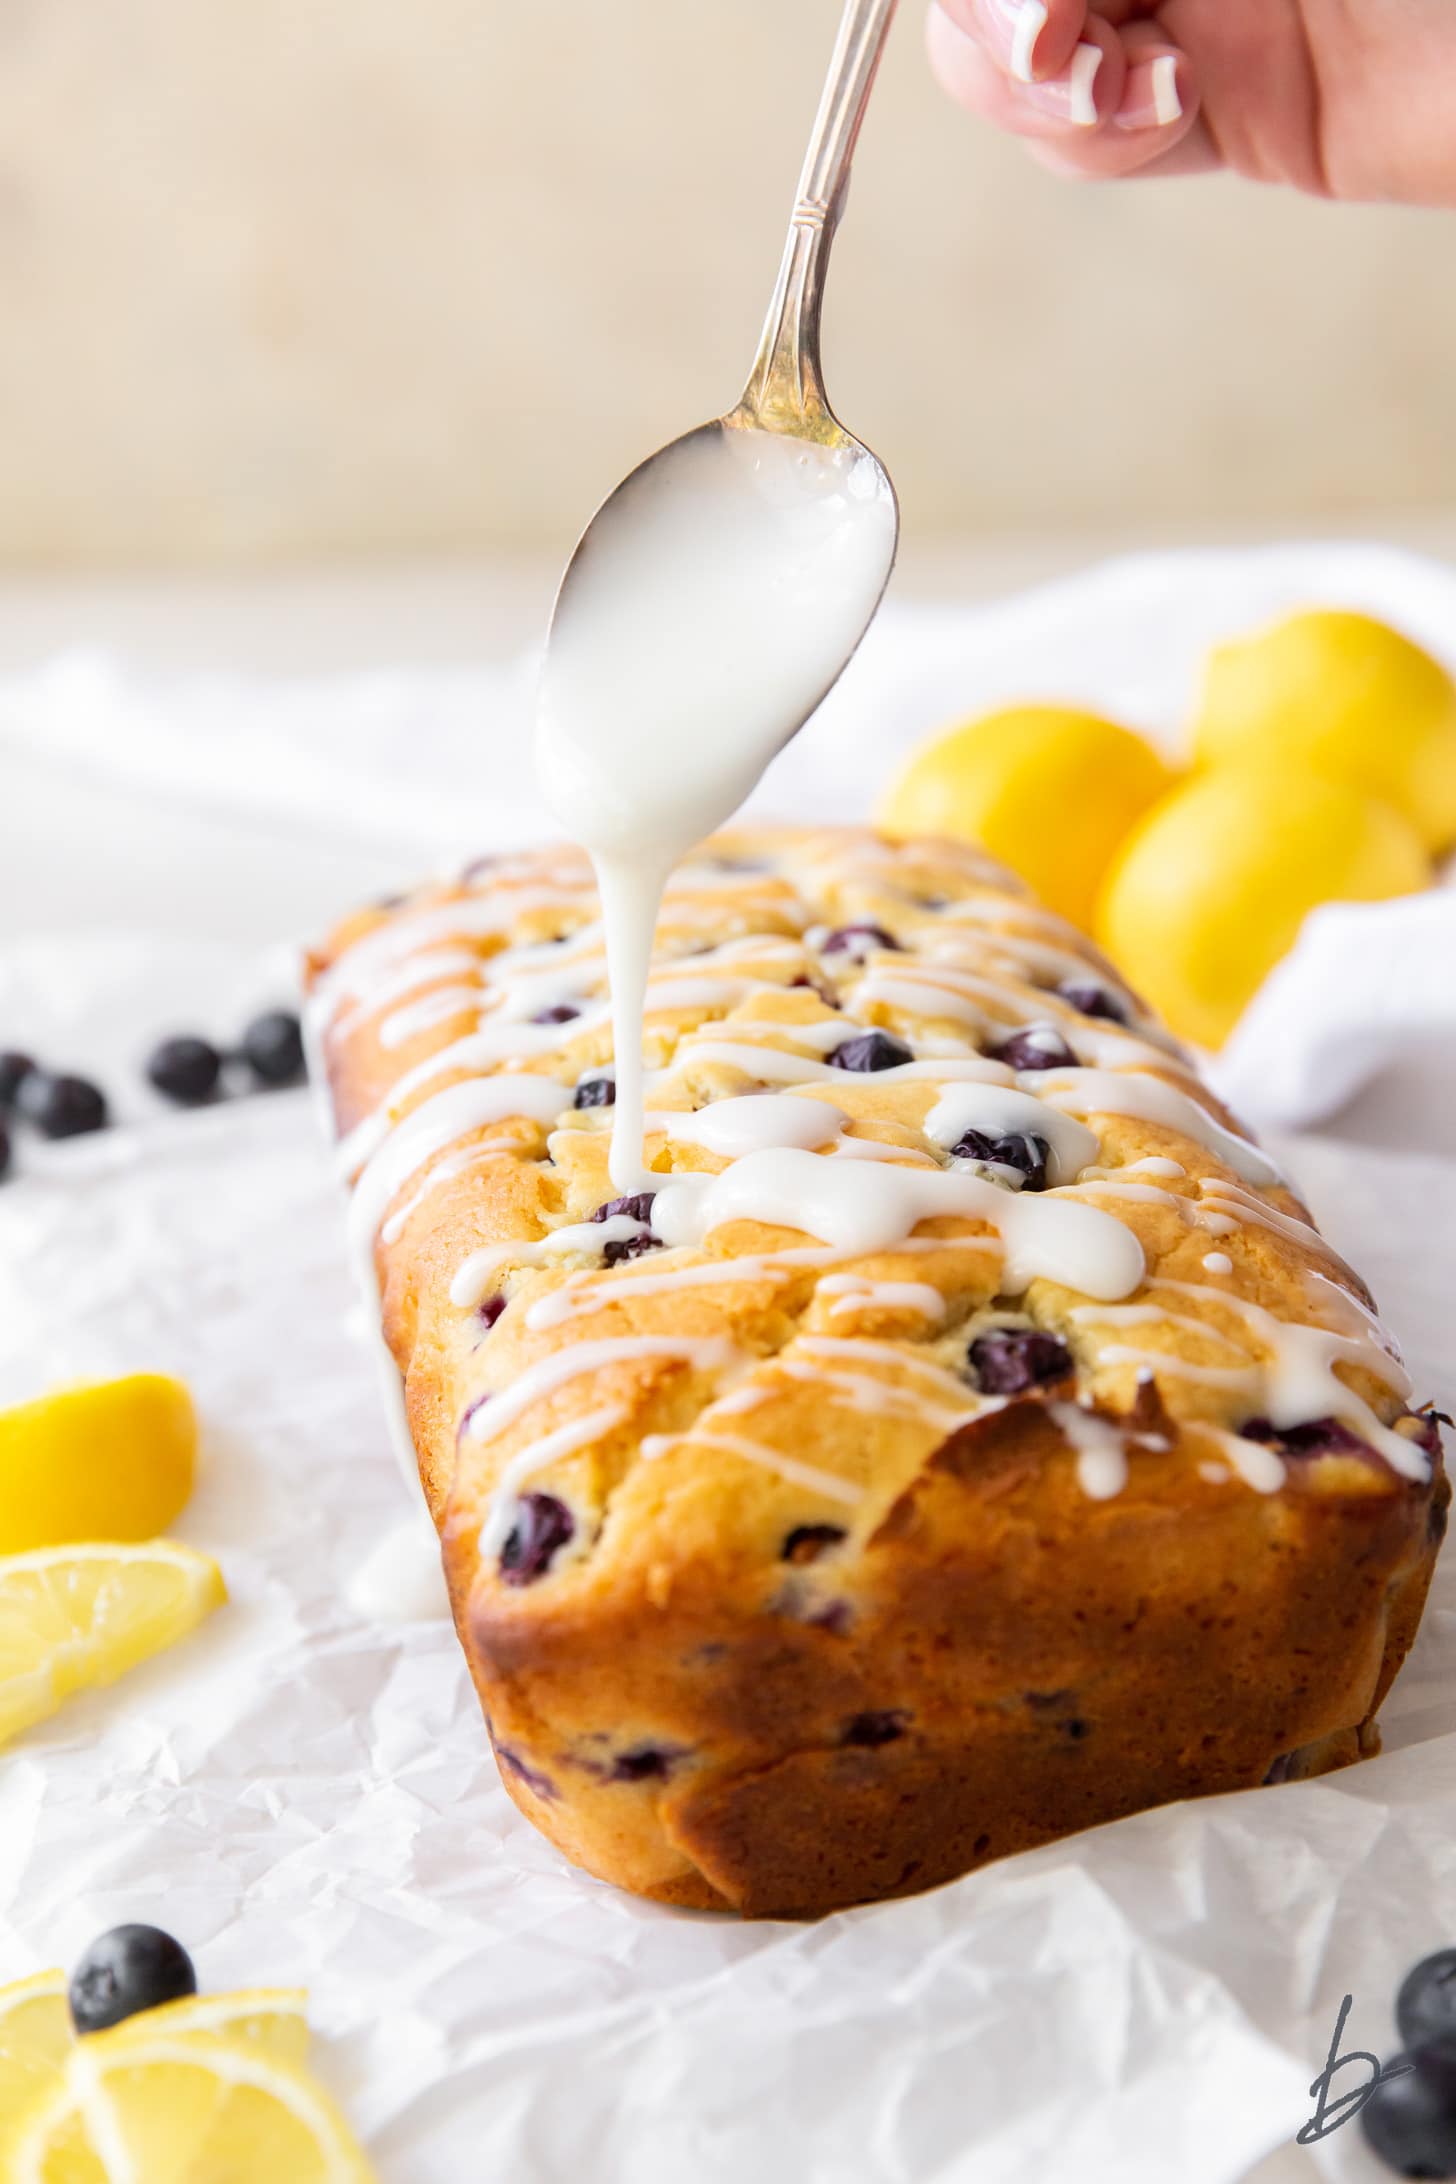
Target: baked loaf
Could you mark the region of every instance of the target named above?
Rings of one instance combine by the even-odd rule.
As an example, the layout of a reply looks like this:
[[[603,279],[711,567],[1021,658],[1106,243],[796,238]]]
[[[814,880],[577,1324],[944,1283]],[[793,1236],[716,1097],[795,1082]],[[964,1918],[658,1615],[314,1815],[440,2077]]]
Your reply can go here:
[[[509,1794],[568,1858],[625,1887],[673,1904],[795,1916],[920,1889],[1049,1838],[1168,1800],[1319,1773],[1376,1749],[1375,1714],[1413,1638],[1449,1500],[1435,1418],[1421,1411],[1361,1281],[1317,1235],[1303,1206],[1089,944],[973,850],[933,840],[893,846],[864,831],[752,830],[716,838],[673,881],[660,924],[646,1031],[651,1192],[617,1201],[607,1175],[612,1045],[590,867],[565,850],[504,859],[344,924],[310,961],[312,1031],[335,1115],[356,1243],[373,1270],[459,1629]]]

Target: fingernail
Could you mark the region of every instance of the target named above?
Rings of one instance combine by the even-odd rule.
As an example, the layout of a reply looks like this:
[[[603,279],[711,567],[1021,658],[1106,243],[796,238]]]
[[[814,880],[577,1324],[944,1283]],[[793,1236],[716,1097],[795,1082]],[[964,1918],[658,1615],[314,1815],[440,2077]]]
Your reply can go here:
[[[1099,119],[1095,101],[1095,80],[1103,58],[1102,47],[1084,41],[1077,46],[1067,69],[1059,76],[1028,84],[1018,96],[1029,108],[1075,127],[1095,127]]]
[[[1074,52],[1069,71],[1069,119],[1079,127],[1096,127],[1098,119],[1093,86],[1103,57],[1101,47],[1091,43],[1079,43]]]
[[[1122,99],[1113,118],[1114,126],[1126,130],[1165,127],[1180,119],[1185,111],[1178,81],[1178,58],[1172,54],[1164,54],[1151,61],[1136,64],[1128,72]]]
[[[1010,64],[1011,73],[1020,83],[1029,84],[1034,80],[1034,50],[1037,41],[1048,20],[1047,10],[1040,0],[1021,0],[1014,10]]]

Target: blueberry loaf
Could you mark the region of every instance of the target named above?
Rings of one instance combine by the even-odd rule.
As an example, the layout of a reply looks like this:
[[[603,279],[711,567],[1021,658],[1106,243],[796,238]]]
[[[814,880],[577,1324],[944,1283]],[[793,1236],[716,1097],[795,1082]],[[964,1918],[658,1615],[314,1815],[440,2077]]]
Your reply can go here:
[[[337,1127],[354,1243],[377,1280],[411,1448],[440,1536],[455,1618],[510,1796],[565,1854],[595,1874],[671,1904],[795,1916],[923,1888],[1007,1853],[1163,1801],[1323,1772],[1376,1749],[1375,1714],[1413,1638],[1449,1500],[1435,1415],[1421,1410],[1363,1284],[1318,1235],[1298,1198],[1088,943],[975,851],[936,841],[894,846],[861,831],[747,830],[718,838],[674,878],[661,912],[646,1021],[648,1188],[614,1196],[606,1167],[614,1088],[602,942],[589,866],[566,850],[503,859],[342,926],[309,961],[311,1030]]]

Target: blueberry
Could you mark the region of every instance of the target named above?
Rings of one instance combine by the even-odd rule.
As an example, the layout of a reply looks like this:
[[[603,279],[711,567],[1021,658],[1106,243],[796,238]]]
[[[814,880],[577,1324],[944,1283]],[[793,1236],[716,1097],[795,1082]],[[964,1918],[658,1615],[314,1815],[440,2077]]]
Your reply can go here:
[[[534,1582],[545,1574],[557,1552],[573,1538],[576,1526],[570,1510],[557,1497],[538,1491],[524,1494],[518,1502],[515,1521],[501,1551],[499,1568],[506,1584],[521,1586]]]
[[[978,1337],[969,1345],[968,1360],[977,1387],[984,1393],[1013,1396],[1022,1394],[1034,1387],[1062,1380],[1073,1371],[1073,1359],[1062,1339],[1034,1329],[996,1328]]]
[[[532,1023],[545,1026],[560,1025],[576,1020],[581,1014],[580,1007],[562,1002],[539,1012],[530,1019]]]
[[[1241,1437],[1267,1444],[1283,1455],[1298,1458],[1310,1458],[1326,1453],[1350,1453],[1369,1457],[1374,1454],[1369,1445],[1338,1419],[1326,1417],[1284,1428],[1276,1428],[1266,1417],[1248,1420],[1239,1430]]]
[[[577,1086],[572,1104],[576,1110],[585,1110],[611,1106],[615,1104],[615,1083],[613,1078],[606,1076],[584,1078]]]
[[[1062,983],[1057,990],[1062,999],[1085,1016],[1106,1019],[1124,1025],[1129,1021],[1122,999],[1100,983],[1090,980],[1071,979]]]
[[[507,1308],[507,1298],[502,1294],[497,1293],[485,1299],[476,1309],[476,1316],[484,1331],[490,1331]]]
[[[1387,2166],[1406,2178],[1439,2179],[1456,2177],[1456,2038],[1416,2048],[1410,2055],[1396,2058],[1398,2074],[1383,2076],[1359,2110],[1361,2126],[1369,2146]]]
[[[499,1744],[495,1749],[499,1765],[514,1775],[536,1796],[544,1801],[554,1801],[558,1795],[556,1785],[549,1776],[532,1766],[513,1750]]]
[[[103,1934],[88,1947],[73,1972],[69,1987],[70,2012],[76,2031],[83,2035],[103,2030],[140,2012],[197,1993],[196,1973],[188,1954],[174,1938],[154,1926],[127,1923]]]
[[[619,1754],[612,1764],[611,1779],[619,1782],[632,1783],[666,1778],[679,1754],[675,1749],[648,1746],[642,1746],[633,1750]]]
[[[591,1222],[600,1223],[619,1216],[649,1223],[656,1194],[648,1192],[611,1199],[598,1206],[590,1216]]]
[[[1048,1027],[1034,1026],[1013,1034],[1000,1044],[986,1050],[990,1058],[1001,1062],[1016,1071],[1033,1072],[1076,1066],[1076,1056],[1059,1033]]]
[[[619,1216],[647,1224],[650,1220],[655,1194],[648,1192],[612,1199],[597,1208],[590,1217],[593,1222],[602,1223]],[[602,1254],[604,1266],[610,1267],[636,1258],[661,1247],[661,1239],[652,1232],[649,1226],[636,1236],[611,1240],[604,1245]]]
[[[847,1745],[876,1748],[896,1740],[904,1734],[909,1720],[908,1714],[900,1710],[865,1711],[851,1718],[843,1731],[842,1742]]]
[[[13,1105],[21,1082],[37,1070],[38,1065],[30,1056],[17,1050],[0,1050],[0,1108],[7,1108]]]
[[[1425,1957],[1405,1976],[1397,1996],[1395,2010],[1397,2026],[1404,2047],[1415,2048],[1440,2039],[1456,2037],[1456,1948],[1449,1948]]]
[[[146,1075],[153,1086],[166,1097],[181,1104],[197,1104],[209,1099],[217,1088],[223,1059],[217,1049],[205,1040],[191,1035],[169,1038],[157,1046],[146,1062]]]
[[[843,1528],[832,1524],[822,1523],[795,1527],[786,1536],[780,1550],[780,1559],[796,1565],[805,1565],[818,1560],[820,1556],[842,1542],[847,1535]]]
[[[62,1139],[103,1129],[109,1120],[106,1100],[100,1089],[87,1080],[72,1075],[50,1075],[36,1069],[23,1079],[16,1097],[16,1111],[48,1138]]]
[[[305,1061],[300,1021],[294,1013],[280,1010],[261,1014],[244,1029],[239,1047],[240,1056],[260,1082],[270,1087],[283,1087],[296,1081],[304,1072]]]
[[[9,1129],[3,1118],[0,1118],[0,1179],[4,1178],[9,1172],[12,1162],[12,1144]]]
[[[912,1049],[899,1039],[875,1029],[859,1035],[843,1043],[832,1051],[828,1057],[830,1064],[846,1070],[865,1073],[883,1071],[909,1062],[914,1059]]]
[[[995,1138],[976,1131],[969,1131],[953,1146],[953,1156],[1008,1167],[1018,1171],[1025,1180],[1020,1187],[1034,1192],[1047,1188],[1050,1147],[1046,1140],[1032,1133],[1015,1133]]]
[[[898,952],[900,945],[894,937],[875,922],[851,923],[831,931],[822,942],[820,953],[824,956],[847,954],[859,961],[873,949]]]

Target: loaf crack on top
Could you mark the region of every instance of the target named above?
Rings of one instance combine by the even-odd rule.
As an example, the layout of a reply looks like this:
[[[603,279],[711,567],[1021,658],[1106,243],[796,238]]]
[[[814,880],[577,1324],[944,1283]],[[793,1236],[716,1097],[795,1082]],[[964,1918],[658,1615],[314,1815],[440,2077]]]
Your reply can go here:
[[[1330,1249],[1289,1184],[1091,944],[977,850],[938,840],[891,843],[864,829],[744,828],[713,839],[670,882],[658,924],[645,1027],[649,1119],[642,1188],[619,1194],[608,1177],[614,1056],[602,937],[590,864],[566,849],[500,857],[348,921],[308,958],[308,1033],[337,1136],[352,1241],[402,1393],[399,1440],[437,1523],[455,1618],[511,1798],[566,1854],[598,1875],[670,1903],[796,1916],[931,1885],[997,1856],[1161,1801],[1319,1772],[1376,1748],[1376,1712],[1414,1635],[1449,1499],[1436,1416],[1421,1406],[1361,1279]]]

